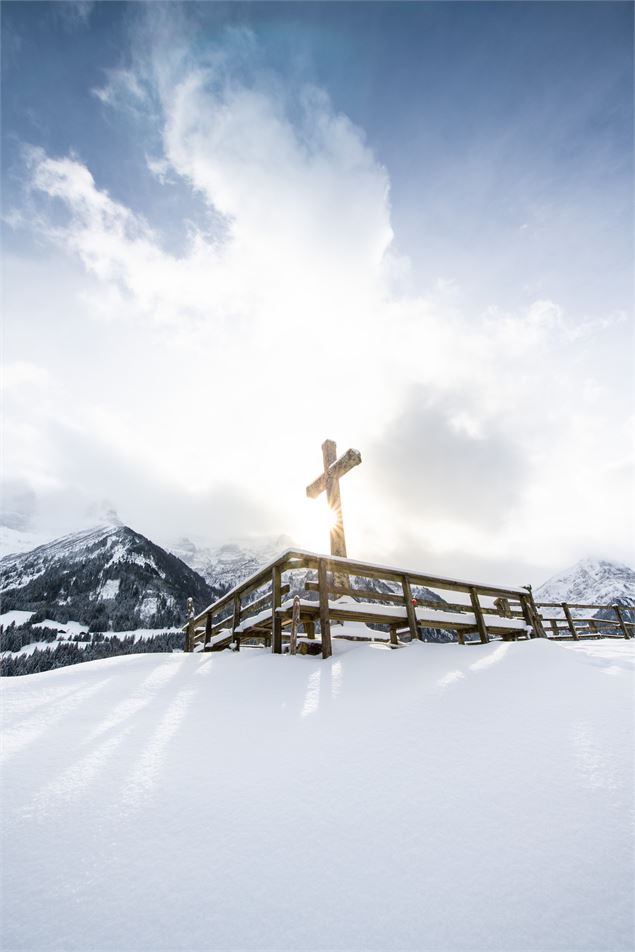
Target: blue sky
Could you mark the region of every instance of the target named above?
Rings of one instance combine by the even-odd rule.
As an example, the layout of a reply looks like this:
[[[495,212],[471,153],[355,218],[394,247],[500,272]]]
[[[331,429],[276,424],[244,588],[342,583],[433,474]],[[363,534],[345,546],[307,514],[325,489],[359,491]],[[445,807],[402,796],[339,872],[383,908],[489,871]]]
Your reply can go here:
[[[630,289],[630,192],[633,148],[632,111],[632,5],[627,3],[244,3],[188,5],[201,51],[227,43],[227,28],[252,28],[261,46],[254,60],[297,84],[311,82],[327,89],[336,106],[365,131],[376,157],[390,170],[392,215],[399,247],[412,257],[420,282],[433,281],[444,268],[481,294],[474,272],[500,284],[522,280],[527,295],[559,292],[562,304],[589,309],[606,306],[607,293],[622,307]],[[3,16],[5,193],[10,201],[20,171],[20,143],[40,144],[52,155],[78,151],[101,186],[163,227],[188,198],[185,188],[167,195],[147,173],[145,153],[157,130],[137,115],[118,122],[97,108],[92,90],[104,85],[105,70],[129,67],[134,41],[144,31],[145,5],[114,2],[94,5],[85,18],[63,12],[67,3],[4,4]],[[601,291],[586,273],[591,260],[596,269],[599,255],[607,279]],[[578,286],[572,289],[571,271],[578,271]],[[566,269],[558,267],[566,251]]]
[[[326,436],[359,445],[369,465],[347,503],[353,547],[360,556],[416,560],[434,568],[533,575],[592,552],[629,560],[632,391],[629,383],[632,354],[633,5],[626,3],[165,3],[3,3],[3,151],[6,359],[21,379],[39,379],[43,403],[38,412],[11,402],[6,472],[13,492],[28,486],[37,512],[73,510],[59,499],[109,498],[126,520],[149,533],[225,535],[288,531],[302,543],[310,534],[303,507],[279,499],[273,479],[257,487],[247,474],[250,447],[274,471],[275,453],[253,430],[253,406],[275,407],[285,393],[262,357],[287,365],[300,350],[312,390],[290,414],[287,429],[301,431],[298,469],[290,465],[282,497],[289,498]],[[157,466],[155,425],[170,449],[219,428],[223,453],[200,449],[196,476],[173,464]],[[49,450],[31,462],[28,442],[41,430]],[[603,462],[589,460],[600,434],[613,448]],[[540,547],[557,511],[562,525],[548,552]],[[365,516],[370,506],[391,529],[389,541]],[[319,330],[340,343],[322,351],[313,343]],[[329,399],[316,398],[324,359]],[[75,405],[71,377],[87,396],[81,412]],[[160,522],[169,497],[174,524]],[[205,364],[220,368],[205,380]],[[156,381],[171,380],[170,396]],[[583,456],[586,472],[570,464]],[[157,281],[173,275],[160,294]]]

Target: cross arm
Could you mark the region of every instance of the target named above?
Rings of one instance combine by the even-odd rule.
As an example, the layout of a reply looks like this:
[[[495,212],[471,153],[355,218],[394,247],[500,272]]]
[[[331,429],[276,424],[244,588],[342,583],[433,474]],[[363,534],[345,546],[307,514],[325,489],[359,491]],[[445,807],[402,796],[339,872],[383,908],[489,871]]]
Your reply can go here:
[[[326,481],[327,479],[326,474],[322,473],[319,477],[306,488],[306,493],[308,497],[315,498],[321,494],[326,488]]]
[[[328,471],[322,474],[307,487],[306,492],[308,497],[315,498],[327,488],[327,481],[331,479],[339,479],[355,466],[361,464],[361,453],[357,450],[353,449],[349,449],[345,454],[329,466]]]
[[[339,479],[354,467],[361,463],[361,454],[358,450],[350,449],[328,468],[328,479]]]

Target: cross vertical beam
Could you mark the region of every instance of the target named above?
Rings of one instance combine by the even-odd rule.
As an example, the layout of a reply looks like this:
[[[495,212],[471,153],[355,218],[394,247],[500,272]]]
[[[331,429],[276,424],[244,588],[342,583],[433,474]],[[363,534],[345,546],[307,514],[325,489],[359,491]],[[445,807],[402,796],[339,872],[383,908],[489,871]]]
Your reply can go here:
[[[324,471],[326,475],[326,493],[327,503],[335,518],[330,529],[330,542],[331,554],[335,556],[347,557],[339,482],[339,478],[328,474],[330,466],[335,463],[337,458],[336,443],[331,440],[326,440],[322,445]]]
[[[325,563],[323,559],[318,559],[319,610],[319,615],[322,646],[322,655],[324,659],[331,657],[332,653],[331,631],[330,626],[327,571]]]
[[[361,454],[356,450],[350,449],[337,460],[336,444],[333,440],[327,440],[322,444],[323,464],[323,472],[306,490],[308,496],[313,499],[325,491],[329,508],[333,514],[333,524],[330,531],[330,541],[331,555],[346,558],[347,554],[342,513],[339,479],[355,466],[361,464]]]

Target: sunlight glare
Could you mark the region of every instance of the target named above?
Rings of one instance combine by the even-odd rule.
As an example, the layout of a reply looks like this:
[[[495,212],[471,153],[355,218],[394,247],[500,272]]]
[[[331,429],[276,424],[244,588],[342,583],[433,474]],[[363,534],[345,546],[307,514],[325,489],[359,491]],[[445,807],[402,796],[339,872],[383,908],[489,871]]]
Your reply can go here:
[[[333,510],[328,506],[324,494],[316,499],[307,499],[303,506],[299,526],[298,545],[311,551],[324,552],[329,551],[329,537],[330,529],[336,524],[336,516]]]

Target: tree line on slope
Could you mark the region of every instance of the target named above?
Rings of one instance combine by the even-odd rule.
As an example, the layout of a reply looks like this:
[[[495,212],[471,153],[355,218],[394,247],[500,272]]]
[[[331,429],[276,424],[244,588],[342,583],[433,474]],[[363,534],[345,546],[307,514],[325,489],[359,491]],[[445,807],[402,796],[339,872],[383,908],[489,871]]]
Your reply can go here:
[[[80,646],[79,642],[65,642],[53,648],[35,649],[30,655],[4,655],[0,661],[0,674],[4,677],[17,676],[38,673],[69,665],[122,655],[146,653],[167,653],[184,648],[184,633],[178,632],[162,632],[149,638],[137,640],[132,635],[126,637],[95,635],[90,643]],[[31,631],[30,641],[34,637]]]

